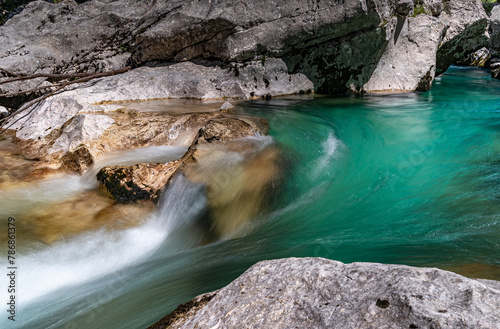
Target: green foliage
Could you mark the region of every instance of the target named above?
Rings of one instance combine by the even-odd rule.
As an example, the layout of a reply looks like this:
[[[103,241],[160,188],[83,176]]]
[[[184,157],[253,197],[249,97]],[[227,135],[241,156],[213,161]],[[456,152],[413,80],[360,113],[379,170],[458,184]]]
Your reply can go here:
[[[422,14],[430,14],[425,9],[423,4],[417,3],[414,7],[414,12],[412,16],[413,17],[415,17]]]
[[[496,0],[482,0],[483,6],[487,14],[490,15],[490,14],[492,10],[495,5],[498,5],[498,1]]]

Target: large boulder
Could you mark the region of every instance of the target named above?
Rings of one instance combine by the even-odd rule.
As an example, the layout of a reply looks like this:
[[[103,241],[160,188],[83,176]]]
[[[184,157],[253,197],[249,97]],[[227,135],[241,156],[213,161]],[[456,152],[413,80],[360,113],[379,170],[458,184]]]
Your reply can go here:
[[[389,265],[369,263],[357,263],[347,264],[320,258],[291,258],[259,262],[227,286],[217,291],[200,296],[183,305],[148,329],[172,328],[352,328],[475,328],[497,328],[500,321],[500,282],[470,279],[451,272],[430,268],[417,268],[400,265]]]
[[[269,79],[266,75],[271,71],[305,74],[314,84],[314,89],[322,93],[341,93],[350,90],[361,91],[376,68],[382,55],[391,56],[394,52],[389,40],[400,33],[401,23],[390,29],[392,18],[398,16],[400,23],[414,12],[412,0],[387,0],[306,2],[297,0],[268,2],[258,1],[237,2],[224,0],[217,3],[202,1],[163,1],[150,4],[140,0],[90,1],[79,5],[73,1],[67,0],[57,5],[39,1],[28,4],[25,9],[0,28],[0,43],[4,46],[5,54],[0,60],[0,66],[9,71],[27,73],[50,72],[56,73],[106,71],[121,68],[128,64],[137,66],[205,60],[204,65],[179,67],[178,74],[190,74],[199,81],[207,73],[207,68],[216,66],[223,71],[227,65],[240,71],[241,65],[248,65],[249,77],[243,76],[239,79],[251,89],[253,75],[260,83],[259,74],[265,82],[264,86],[275,90],[277,94],[295,93],[306,88],[289,88],[280,80]],[[486,27],[486,16],[479,0],[449,0],[442,12],[442,2],[427,0],[423,2],[427,11],[448,27],[439,51],[437,68],[442,71],[457,58],[476,50]],[[12,92],[37,86],[42,82],[42,78],[33,81],[2,85],[2,92]],[[413,80],[428,79],[428,66],[418,70],[400,72]],[[183,83],[177,88],[187,97],[199,97],[197,89]],[[247,97],[253,92],[242,90],[236,97]],[[436,37],[431,34],[427,43],[434,44]],[[399,53],[410,51],[401,43]],[[421,45],[427,35],[419,37]],[[9,101],[4,97],[0,101],[5,104]]]
[[[447,68],[461,58],[482,48],[488,46],[489,42],[489,37],[487,32],[488,22],[488,16],[484,10],[481,0],[451,0],[446,2],[445,10],[440,17],[440,21],[448,26],[442,42],[436,54],[436,74],[441,74],[445,72]]]
[[[452,0],[445,3],[439,0],[427,0],[423,1],[417,1],[411,17],[398,16],[391,18],[386,26],[386,36],[389,41],[372,74],[362,87],[363,92],[395,92],[419,90],[424,91],[429,90],[435,76],[444,72],[448,67],[464,57],[487,45],[489,41],[487,32],[488,18],[483,8],[480,0]]]
[[[446,29],[446,25],[440,22],[437,18],[426,15],[417,15],[419,16],[406,18],[393,18],[387,26],[391,37],[387,47],[369,81],[363,86],[363,90],[367,92],[381,92],[385,93],[390,92],[401,91],[428,90],[435,76],[436,62],[436,53],[442,40],[443,33]]]
[[[194,137],[188,150],[181,158],[165,163],[138,163],[131,166],[111,166],[102,168],[97,175],[98,180],[119,203],[128,203],[144,199],[157,201],[161,191],[168,183],[175,173],[187,163],[192,162],[198,157],[197,150],[200,145],[204,143],[209,143],[231,141],[241,138],[265,134],[267,129],[267,123],[255,124],[240,117],[223,115],[214,115],[212,119],[208,120],[198,131]]]

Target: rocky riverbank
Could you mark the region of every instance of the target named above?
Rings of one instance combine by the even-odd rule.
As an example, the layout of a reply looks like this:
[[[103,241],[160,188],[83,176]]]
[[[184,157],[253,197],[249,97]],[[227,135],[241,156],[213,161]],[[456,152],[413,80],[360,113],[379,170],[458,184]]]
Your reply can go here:
[[[148,4],[142,1],[88,1],[80,4],[67,0],[57,4],[40,1],[30,2],[22,12],[7,21],[0,29],[0,42],[5,50],[0,59],[0,67],[12,73],[32,74],[41,73],[102,72],[133,66],[134,70],[123,76],[125,82],[136,76],[161,76],[162,85],[171,88],[165,97],[193,97],[198,98],[231,97],[244,98],[276,96],[313,90],[320,93],[344,93],[349,91],[388,92],[428,90],[435,75],[444,72],[447,67],[466,55],[490,44],[487,29],[489,20],[479,0],[424,1],[400,0],[380,0],[308,3],[300,1],[280,1],[271,3],[222,1],[217,3],[192,1],[171,1]],[[54,83],[42,77],[34,80],[3,84],[0,105],[15,108],[31,96],[13,95],[19,91],[43,87],[32,94],[48,92]]]
[[[229,106],[219,107],[226,100],[255,99],[307,93],[337,94],[351,92],[385,93],[429,90],[435,77],[462,58],[484,47],[490,50],[492,75],[498,77],[500,5],[494,8],[488,17],[479,0],[409,0],[283,1],[167,1],[115,0],[77,2],[66,0],[57,4],[35,0],[0,27],[0,117],[4,118],[24,104],[61,86],[49,75],[113,71],[131,67],[128,72],[72,85],[12,116],[1,127],[7,131],[0,150],[8,159],[0,164],[0,168],[8,168],[20,158],[19,170],[6,169],[6,182],[63,171],[95,176],[114,200],[95,191],[82,193],[68,200],[30,213],[43,242],[51,243],[63,236],[101,227],[97,223],[114,220],[126,213],[131,221],[122,225],[132,226],[151,210],[176,175],[203,187],[208,207],[204,219],[212,238],[228,237],[266,208],[264,196],[275,193],[276,180],[281,179],[279,148],[266,144],[267,122],[232,113]],[[153,327],[258,327],[369,328],[373,327],[418,328],[492,328],[500,322],[500,288],[497,282],[472,280],[441,270],[377,264],[343,264],[322,259],[290,259],[258,263],[226,288],[196,298]],[[136,148],[161,146],[173,147],[175,157],[151,162],[133,159],[133,164],[111,164],[105,161],[114,154]],[[210,105],[199,111],[136,110],[131,104],[171,99],[195,99]],[[65,225],[54,209],[80,213],[88,211],[78,225]],[[44,224],[55,227],[50,234],[44,234]],[[24,79],[22,75],[41,74],[35,79]],[[221,185],[219,176],[230,177]],[[21,149],[15,151],[12,141]]]
[[[496,328],[500,322],[500,282],[494,281],[469,279],[454,273],[437,269],[368,263],[345,264],[335,261],[319,258],[291,258],[258,262],[226,287],[214,292],[199,296],[188,302],[179,306],[176,310],[153,325],[148,329],[179,328],[356,328],[482,328],[487,329]]]

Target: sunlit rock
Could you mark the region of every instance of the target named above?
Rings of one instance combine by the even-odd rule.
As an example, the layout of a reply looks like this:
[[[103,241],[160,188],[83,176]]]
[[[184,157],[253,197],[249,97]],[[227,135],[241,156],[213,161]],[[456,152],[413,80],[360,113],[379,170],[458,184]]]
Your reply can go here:
[[[346,264],[336,261],[319,258],[290,258],[258,262],[226,287],[217,291],[199,296],[148,328],[152,329],[167,328],[307,328],[483,328],[496,328],[500,320],[500,282],[494,281],[469,279],[454,273],[432,268],[418,268],[400,265],[390,265],[370,263],[358,263]]]

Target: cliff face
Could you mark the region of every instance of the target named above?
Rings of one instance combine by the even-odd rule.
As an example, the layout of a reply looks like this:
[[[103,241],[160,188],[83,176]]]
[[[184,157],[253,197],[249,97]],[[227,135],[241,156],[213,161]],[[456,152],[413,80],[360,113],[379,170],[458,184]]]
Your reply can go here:
[[[416,6],[411,0],[282,1],[194,1],[155,1],[151,3],[138,0],[91,1],[80,4],[70,0],[58,4],[36,1],[28,4],[24,10],[0,27],[0,42],[3,46],[0,67],[15,72],[29,73],[42,72],[82,72],[105,71],[122,68],[129,64],[135,66],[175,65],[180,62],[191,61],[200,67],[232,68],[233,75],[238,76],[237,65],[262,61],[273,57],[282,59],[289,74],[304,73],[314,84],[314,89],[321,93],[342,93],[348,91],[406,91],[428,89],[436,71],[440,73],[455,60],[484,46],[487,20],[480,0],[452,0],[445,2],[427,0]],[[43,79],[7,84],[1,86],[3,92],[12,92],[39,86]],[[21,101],[3,97],[0,102],[11,107]],[[247,76],[247,83],[260,82],[257,76]],[[239,94],[227,92],[220,97],[243,97]],[[274,80],[269,78],[265,84],[266,88],[273,88]],[[293,87],[284,93],[300,92],[300,87]]]
[[[150,327],[150,329],[171,328],[377,328],[497,328],[500,321],[500,283],[496,281],[474,280],[449,272],[437,269],[367,263],[346,264],[321,258],[291,258],[259,262],[227,286],[217,291],[200,296],[181,306],[171,314]]]

